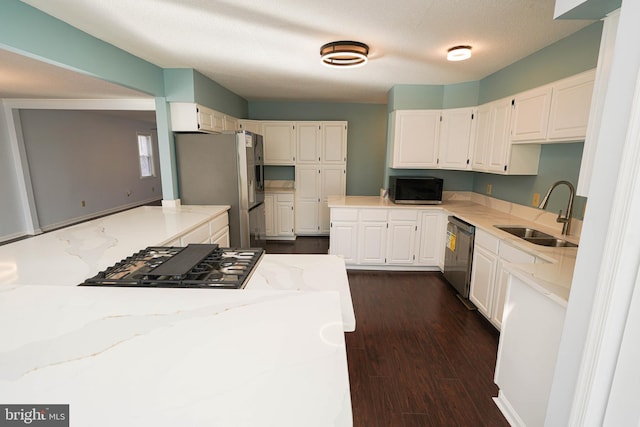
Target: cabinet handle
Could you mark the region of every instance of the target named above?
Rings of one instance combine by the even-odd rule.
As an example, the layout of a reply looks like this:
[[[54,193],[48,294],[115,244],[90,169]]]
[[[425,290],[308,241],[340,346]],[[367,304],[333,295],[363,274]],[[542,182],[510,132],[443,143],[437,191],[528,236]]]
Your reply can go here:
[[[504,165],[504,171],[507,171],[507,165]]]
[[[321,159],[322,158],[318,157],[318,161],[321,161]]]

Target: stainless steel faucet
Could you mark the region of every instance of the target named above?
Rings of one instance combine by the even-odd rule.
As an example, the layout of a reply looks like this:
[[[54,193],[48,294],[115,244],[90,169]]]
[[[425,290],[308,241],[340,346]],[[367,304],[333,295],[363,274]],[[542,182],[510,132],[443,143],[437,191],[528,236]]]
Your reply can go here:
[[[563,223],[562,234],[567,236],[570,232],[573,204],[575,193],[575,189],[573,185],[569,182],[564,180],[560,180],[552,184],[547,191],[546,195],[544,197],[539,206],[540,209],[545,209],[549,198],[552,192],[557,186],[562,184],[566,185],[569,189],[570,193],[568,203],[566,210],[565,216],[562,216],[562,210],[560,210],[556,221],[560,223]]]

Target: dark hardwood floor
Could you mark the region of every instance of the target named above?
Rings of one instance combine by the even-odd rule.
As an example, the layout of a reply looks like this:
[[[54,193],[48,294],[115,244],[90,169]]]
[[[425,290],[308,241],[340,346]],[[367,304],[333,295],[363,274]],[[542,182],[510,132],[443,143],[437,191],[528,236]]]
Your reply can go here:
[[[457,298],[453,290],[438,272],[389,272],[349,270],[348,275],[356,319],[356,332],[345,333],[350,382],[354,427],[437,426],[509,426],[492,400],[498,390],[493,381],[498,339],[498,332],[476,312],[467,310]],[[307,249],[326,254],[325,239],[298,238],[295,243],[267,243],[267,253],[308,253]]]

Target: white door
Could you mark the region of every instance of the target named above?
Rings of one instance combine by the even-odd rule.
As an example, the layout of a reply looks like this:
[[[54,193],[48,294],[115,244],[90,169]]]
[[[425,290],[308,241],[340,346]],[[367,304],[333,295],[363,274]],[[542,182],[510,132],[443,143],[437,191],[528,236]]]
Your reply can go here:
[[[323,122],[321,163],[326,164],[344,165],[346,163],[347,149],[347,122]]]
[[[277,220],[275,224],[276,230],[277,235],[282,236],[293,236],[294,232],[293,203],[293,199],[289,200],[278,200],[276,204],[276,216]]]
[[[387,227],[387,222],[368,221],[358,223],[358,264],[369,265],[374,265],[385,264]]]
[[[388,237],[386,263],[388,264],[413,265],[415,261],[415,257],[414,253],[416,230],[417,227],[415,221],[389,221],[387,239]]]
[[[357,235],[358,227],[356,221],[333,221],[330,230],[330,254],[335,255],[342,256],[346,264],[355,264],[357,261],[357,250],[358,244]]]
[[[512,130],[511,141],[539,141],[545,139],[547,135],[547,130],[551,100],[551,86],[546,86],[525,92],[516,96],[513,114]]]
[[[296,140],[297,148],[296,165],[301,164],[316,164],[320,162],[321,136],[321,122],[296,122]]]
[[[295,230],[296,234],[319,234],[319,229],[320,180],[321,176],[321,171],[319,167],[315,166],[303,166],[296,166],[295,216]]]
[[[276,211],[275,213],[274,208],[274,202],[275,196],[272,194],[265,194],[264,200],[265,204],[265,232],[266,236],[275,236],[275,227],[274,229]]]
[[[438,136],[440,120],[440,110],[400,110],[392,112],[392,152],[392,168],[412,168],[437,167]]]
[[[440,213],[424,211],[420,213],[418,228],[420,233],[416,244],[417,250],[417,264],[423,266],[438,266],[439,262],[439,255],[442,249],[440,246],[442,246],[441,240],[438,235],[439,231],[440,217]]]
[[[510,120],[512,107],[510,98],[497,101],[492,104],[492,111],[490,135],[490,141],[488,153],[489,169],[493,171],[506,172],[507,168],[508,151],[510,142]]]
[[[294,123],[283,121],[266,121],[262,123],[264,154],[264,161],[265,165],[295,165],[295,143]]]
[[[491,123],[491,108],[490,104],[486,104],[479,107],[476,113],[475,144],[474,144],[471,158],[472,164],[472,169],[482,171],[488,170],[488,154],[490,141]]]
[[[480,312],[488,318],[491,317],[492,302],[496,272],[497,262],[497,256],[481,246],[475,245],[474,249],[470,290],[470,295],[469,299],[474,303]]]
[[[321,167],[320,182],[320,210],[319,214],[320,222],[320,232],[323,234],[329,234],[330,210],[328,207],[328,196],[344,196],[346,193],[346,166],[327,166],[325,165]]]
[[[474,111],[472,108],[462,108],[458,109],[443,110],[442,115],[442,120],[440,124],[438,164],[440,168],[455,169],[465,170],[470,168],[469,151],[471,139]]]

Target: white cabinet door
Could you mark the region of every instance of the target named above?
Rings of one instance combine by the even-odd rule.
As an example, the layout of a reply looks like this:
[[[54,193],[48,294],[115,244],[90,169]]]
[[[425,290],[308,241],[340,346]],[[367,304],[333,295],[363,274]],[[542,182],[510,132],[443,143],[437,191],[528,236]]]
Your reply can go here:
[[[370,265],[385,264],[386,253],[387,219],[387,210],[383,209],[359,209],[358,214],[358,264]]]
[[[296,166],[295,217],[295,233],[301,235],[318,234],[319,230],[319,215],[321,176],[321,169],[317,166],[303,166]]]
[[[358,264],[369,265],[374,265],[385,264],[386,250],[387,222],[374,222],[358,222]]]
[[[555,84],[553,88],[548,135],[549,140],[573,140],[577,141],[585,139],[590,109],[595,77],[595,71],[589,71],[563,80]]]
[[[333,196],[344,196],[346,192],[346,167],[337,165],[335,166],[321,165],[320,183],[320,210],[319,214],[320,224],[320,234],[329,234],[330,212],[328,206],[328,197]]]
[[[358,239],[357,235],[358,229],[357,221],[332,221],[330,232],[330,243],[329,254],[342,256],[346,264],[353,264],[357,263],[357,255]]]
[[[265,206],[265,233],[267,237],[276,236],[275,227],[275,195],[271,194],[265,194],[264,200]]]
[[[473,302],[481,313],[487,318],[491,318],[492,303],[497,263],[497,255],[478,245],[474,246],[473,264],[470,289],[470,295],[469,299]]]
[[[415,253],[414,251],[417,228],[415,221],[398,221],[390,220],[388,224],[387,247],[386,263],[394,265],[413,265],[415,262]]]
[[[506,98],[501,100],[493,102],[491,106],[492,110],[490,129],[490,144],[488,148],[488,168],[490,171],[503,172],[507,171],[508,152],[510,143],[510,120],[512,108],[511,98]]]
[[[391,113],[392,154],[390,167],[395,168],[437,168],[438,137],[440,118],[440,110],[398,110]]]
[[[491,104],[486,104],[478,107],[476,114],[475,142],[473,148],[471,159],[472,163],[472,170],[485,171],[489,170],[489,153],[491,126]]]
[[[439,262],[439,256],[442,251],[442,242],[439,235],[440,229],[440,221],[441,213],[434,211],[421,211],[419,215],[418,224],[418,236],[416,244],[416,248],[417,257],[416,264],[423,266],[438,266]]]
[[[245,130],[253,133],[256,134],[262,135],[263,133],[262,126],[262,122],[260,121],[245,119],[240,119],[238,125],[240,130]]]
[[[346,165],[347,150],[347,122],[343,121],[336,122],[323,122],[322,127],[321,162],[323,164]]]
[[[296,137],[297,151],[296,164],[317,164],[321,160],[321,150],[322,126],[320,122],[296,122]]]
[[[295,165],[295,152],[296,148],[295,139],[295,126],[293,122],[281,121],[262,121],[262,130],[264,149],[264,159],[265,165]]]
[[[474,121],[474,108],[460,108],[458,109],[450,109],[442,111],[439,135],[439,144],[438,167],[448,169],[459,169],[463,170],[471,168],[469,152]]]
[[[496,278],[492,304],[491,316],[489,320],[500,330],[502,326],[502,322],[504,311],[505,300],[510,273],[504,267],[504,263],[535,263],[535,256],[527,253],[511,246],[504,242],[500,242],[499,257],[496,272]]]
[[[545,139],[547,135],[547,129],[549,118],[549,114],[551,103],[552,89],[550,85],[546,85],[517,95],[514,100],[514,105],[511,129],[511,141],[539,141]]]
[[[239,120],[234,117],[226,115],[224,115],[223,118],[223,129],[227,131],[236,131],[240,129],[239,124]]]
[[[294,236],[294,209],[293,194],[277,194],[275,209],[276,213],[275,218],[275,231],[278,236]]]
[[[211,237],[211,243],[216,244],[223,248],[227,248],[230,246],[229,229],[227,225],[226,227],[215,235]]]

